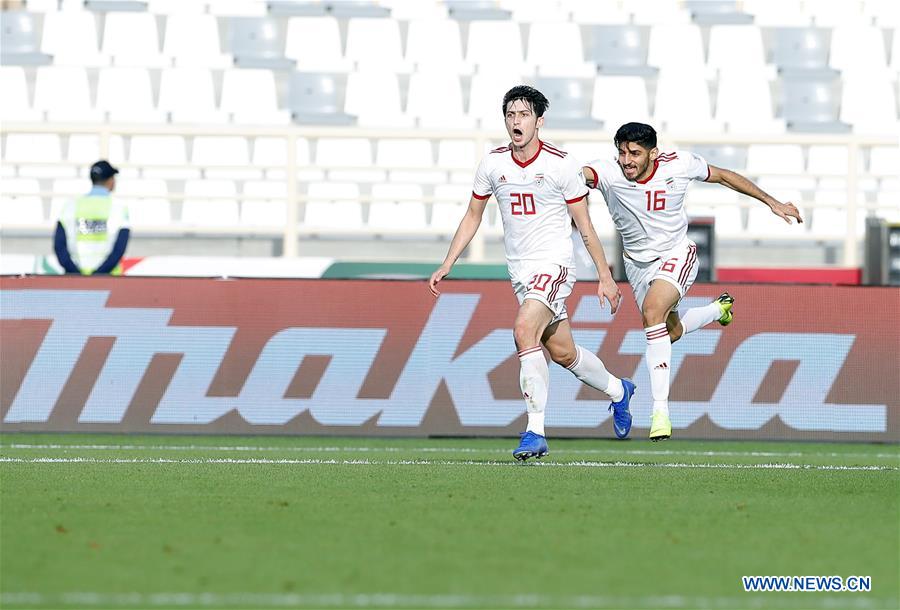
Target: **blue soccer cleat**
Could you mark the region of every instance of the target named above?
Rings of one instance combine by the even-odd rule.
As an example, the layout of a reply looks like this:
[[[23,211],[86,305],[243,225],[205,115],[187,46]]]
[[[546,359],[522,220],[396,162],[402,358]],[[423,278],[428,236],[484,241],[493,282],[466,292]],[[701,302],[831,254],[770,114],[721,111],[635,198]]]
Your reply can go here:
[[[628,379],[622,379],[624,394],[622,400],[610,404],[609,410],[613,411],[614,429],[617,438],[622,439],[626,438],[630,431],[632,423],[632,416],[629,409],[630,400],[635,391],[636,387],[634,383]]]
[[[528,431],[520,434],[521,438],[519,446],[513,452],[513,456],[516,460],[525,461],[531,457],[540,458],[549,453],[547,441],[545,437],[530,431]]]

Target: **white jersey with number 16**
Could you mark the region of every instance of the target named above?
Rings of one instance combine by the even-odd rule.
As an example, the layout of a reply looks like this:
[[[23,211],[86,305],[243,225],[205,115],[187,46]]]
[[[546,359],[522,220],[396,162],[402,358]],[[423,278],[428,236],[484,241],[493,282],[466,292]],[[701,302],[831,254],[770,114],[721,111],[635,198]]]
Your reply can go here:
[[[630,258],[637,261],[648,262],[660,257],[686,239],[688,224],[688,219],[683,200],[691,180],[707,180],[709,176],[709,167],[705,159],[688,151],[661,152],[654,164],[650,175],[644,181],[630,181],[625,178],[618,164],[614,159],[596,160],[587,165],[597,174],[597,188],[602,192],[616,226],[622,237],[624,250]]]

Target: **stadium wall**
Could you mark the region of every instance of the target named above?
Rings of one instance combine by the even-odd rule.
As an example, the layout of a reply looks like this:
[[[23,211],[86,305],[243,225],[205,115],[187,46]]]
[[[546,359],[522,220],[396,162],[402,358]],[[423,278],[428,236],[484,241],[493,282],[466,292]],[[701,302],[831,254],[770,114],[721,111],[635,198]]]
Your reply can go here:
[[[442,296],[435,301],[422,281],[30,277],[0,279],[0,415],[3,431],[83,431],[248,434],[435,436],[511,436],[525,428],[511,326],[517,306],[507,281],[446,281]],[[896,288],[714,284],[695,286],[685,304],[705,303],[727,288],[736,297],[735,322],[725,329],[715,324],[689,335],[673,346],[671,420],[679,438],[900,441],[900,326],[900,299]],[[568,304],[576,341],[599,354],[614,374],[633,377],[639,388],[633,406],[637,438],[643,438],[650,408],[648,373],[643,363],[644,333],[629,290],[616,318],[600,308],[593,283],[578,284]],[[548,433],[556,436],[613,438],[606,398],[581,384],[560,367],[551,364],[551,387],[547,418]]]

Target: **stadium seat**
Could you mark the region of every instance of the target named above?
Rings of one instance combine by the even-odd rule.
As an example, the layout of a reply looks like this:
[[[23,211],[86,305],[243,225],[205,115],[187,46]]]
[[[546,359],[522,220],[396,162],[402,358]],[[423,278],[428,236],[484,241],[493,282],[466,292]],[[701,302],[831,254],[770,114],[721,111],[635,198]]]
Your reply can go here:
[[[740,237],[744,231],[738,193],[720,185],[708,185],[700,183],[693,183],[687,191],[685,202],[687,212],[691,217],[712,216],[715,220],[715,234],[724,237]]]
[[[346,87],[346,75],[305,72],[294,72],[291,76],[289,87],[288,104],[294,122],[302,124],[347,125],[356,123],[356,117],[344,112]]]
[[[803,156],[803,151],[800,145],[790,144],[752,144],[748,147],[746,171],[753,176],[759,176],[769,174],[791,174],[802,175],[806,171]]]
[[[283,181],[246,181],[243,186],[243,194],[248,197],[259,198],[263,197],[267,199],[257,199],[243,200],[240,207],[240,222],[242,226],[257,227],[271,227],[280,228],[285,226],[287,214],[286,185]]]
[[[900,189],[889,190],[885,189],[878,192],[876,199],[877,206],[875,210],[875,215],[891,223],[900,223]]]
[[[4,162],[10,164],[18,166],[18,175],[25,177],[47,178],[76,176],[75,169],[70,166],[62,164],[61,137],[55,134],[9,133],[6,138],[6,144]],[[46,165],[52,163],[58,165]]]
[[[144,166],[142,172],[143,177],[172,179],[183,178],[199,178],[199,169],[188,167],[184,137],[179,135],[135,135],[131,139],[129,162],[134,165]]]
[[[407,63],[421,75],[442,74],[471,74],[472,66],[464,60],[462,49],[462,40],[458,21],[448,19],[417,19],[409,22],[405,58]]]
[[[743,0],[743,10],[754,17],[754,23],[761,27],[799,27],[808,26],[812,20],[809,15],[804,9],[802,0],[780,0],[776,3],[769,0]]]
[[[103,113],[94,109],[91,104],[91,99],[86,70],[80,67],[42,66],[37,68],[34,103],[35,109],[46,111],[50,121],[98,122],[103,120]]]
[[[160,53],[158,28],[155,16],[149,13],[133,12],[108,12],[105,18],[103,34],[102,52],[111,57],[115,66],[136,66],[159,67],[166,65],[166,58]]]
[[[641,2],[627,3],[627,10],[631,12],[630,22],[642,25],[677,24],[691,23],[691,15],[681,2],[671,2],[667,0],[641,0]],[[614,24],[619,17],[617,13],[613,13]]]
[[[805,132],[849,132],[850,126],[839,121],[839,112],[841,81],[837,75],[805,75],[801,73],[796,73],[781,80],[783,101],[783,116],[790,131]]]
[[[667,131],[693,131],[706,132],[718,130],[719,124],[712,119],[709,89],[708,83],[700,70],[688,72],[675,72],[671,70],[662,70],[658,79],[654,113],[654,120],[658,123],[662,121],[663,125],[656,125],[657,130],[661,128]]]
[[[0,50],[5,65],[44,65],[51,62],[52,57],[41,51],[34,16],[28,12],[15,10],[5,10],[0,13],[0,29],[3,33],[0,37]]]
[[[172,224],[172,206],[168,196],[168,187],[166,181],[161,179],[148,179],[132,179],[117,181],[116,195],[124,200],[128,205],[130,224],[135,227],[164,227]]]
[[[825,29],[813,27],[779,27],[774,29],[772,40],[772,62],[781,70],[808,70],[827,71],[830,45],[830,32]]]
[[[536,22],[530,25],[527,43],[526,72],[534,72],[541,77],[593,77],[596,72],[596,64],[585,60],[580,27],[574,22]]]
[[[184,190],[185,198],[182,205],[181,224],[188,226],[206,228],[239,226],[239,210],[236,198],[237,191],[233,180],[203,180],[186,180]]]
[[[764,73],[752,68],[726,68],[721,70],[718,85],[716,108],[716,119],[726,124],[729,132],[780,134],[785,132],[785,120],[775,119],[771,91],[769,81]]]
[[[146,11],[152,14],[161,15],[194,15],[206,13],[207,6],[201,2],[186,2],[182,0],[147,0]]]
[[[155,108],[150,78],[147,69],[136,67],[102,68],[99,73],[97,92],[97,109],[108,113],[109,122],[160,123],[167,121],[166,113]]]
[[[524,61],[522,46],[522,36],[518,23],[511,21],[490,21],[476,20],[469,23],[466,60],[472,65],[477,67],[478,73],[499,71],[517,73],[523,69]],[[497,41],[504,41],[498,45]]]
[[[342,50],[342,43],[338,20],[331,16],[292,17],[288,20],[285,56],[296,61],[296,69],[302,71],[329,72],[345,72],[353,68],[353,62],[344,58]]]
[[[328,179],[337,181],[378,182],[386,179],[386,171],[379,169],[373,168],[373,154],[371,142],[365,138],[320,138],[316,144],[315,165],[328,173]]]
[[[719,167],[739,172],[743,172],[747,162],[747,156],[748,152],[746,146],[718,145],[692,145],[689,149],[701,156],[710,164]]]
[[[347,43],[345,56],[347,60],[354,62],[357,70],[380,72],[409,72],[410,67],[403,57],[399,25],[397,21],[389,18],[350,18],[347,27]]]
[[[48,218],[52,221],[58,220],[65,203],[74,199],[87,193],[90,185],[89,180],[82,178],[58,178],[52,180],[51,189],[53,195],[50,201],[50,210]]]
[[[414,120],[402,111],[400,89],[397,74],[393,72],[379,71],[375,72],[353,72],[348,77],[344,112],[356,116],[358,125],[366,127],[383,127],[406,128],[413,126]]]
[[[161,72],[159,105],[159,111],[168,112],[172,123],[191,124],[197,123],[206,124],[220,124],[228,122],[229,117],[227,112],[221,111],[217,108],[212,74],[209,69],[201,67],[166,68]]]
[[[649,38],[649,27],[633,25],[606,25],[597,24],[583,26],[585,43],[585,58],[594,63],[601,74],[650,76],[656,73],[656,69],[647,65]]]
[[[21,121],[25,122],[42,120],[43,114],[40,110],[32,109],[29,99],[25,70],[19,66],[0,66],[0,88],[3,92],[3,102],[0,106],[0,120],[14,122]]]
[[[588,3],[581,0],[564,0],[560,4],[560,8],[565,12],[555,20],[565,20],[570,14],[572,22],[589,26],[598,25],[610,25],[623,26],[632,22],[630,11],[633,7],[622,8],[617,0],[596,0]],[[530,4],[535,11],[539,11],[549,4],[547,3],[524,3],[518,2],[514,4]],[[533,21],[538,21],[543,18],[539,14],[534,17],[541,17]]]
[[[467,209],[467,202],[462,202],[458,200],[453,202],[441,201],[435,202],[432,206],[430,227],[443,233],[450,237],[455,232]]]
[[[217,19],[213,15],[201,14],[180,13],[169,16],[166,22],[165,39],[162,54],[177,67],[197,67],[222,69],[231,66],[233,61],[230,56],[222,53]]]
[[[231,113],[233,122],[250,125],[262,125],[266,124],[283,125],[290,123],[290,114],[285,110],[279,109],[274,76],[272,70],[260,69],[231,69],[225,71],[223,76],[222,95],[220,110]]]
[[[373,0],[347,0],[345,1],[335,1],[330,3],[328,7],[333,15],[338,18],[345,20],[353,18],[385,18],[390,17],[390,9]]]
[[[424,72],[418,72],[410,76],[407,109],[407,115],[416,121],[419,127],[440,129],[475,128],[475,120],[465,114],[462,89],[459,76],[455,73],[439,70]],[[440,91],[440,96],[434,93]]]
[[[701,32],[698,26],[691,24],[662,24],[653,26],[650,31],[648,47],[647,63],[662,70],[672,69],[682,73],[694,73],[705,74],[705,57]]]
[[[109,57],[100,53],[98,43],[97,18],[91,11],[78,11],[50,12],[45,15],[41,43],[41,51],[53,56],[54,65],[69,65],[87,67],[109,65]]]
[[[843,88],[841,102],[840,119],[852,125],[854,133],[878,135],[897,135],[898,131],[897,100],[894,86],[885,71],[854,70],[843,72]]]
[[[898,167],[900,167],[900,148],[893,146],[876,146],[871,149],[870,155],[869,172],[879,176],[896,176]]]
[[[479,121],[481,128],[504,130],[504,118],[502,104],[503,97],[508,90],[514,86],[522,84],[522,79],[517,73],[501,71],[489,73],[479,72],[472,77],[470,91],[468,112],[469,116]]]
[[[445,0],[444,3],[447,7],[449,17],[459,21],[494,20],[511,20],[511,10],[499,7],[496,1],[492,0]]]
[[[260,18],[266,16],[268,7],[267,3],[256,0],[216,0],[208,3],[209,12],[214,15],[219,15],[231,17],[248,18]]]
[[[449,183],[462,183],[470,186],[479,160],[474,141],[468,139],[460,140],[440,140],[438,146],[437,167],[448,172]]]
[[[810,145],[808,152],[807,171],[811,174],[817,175],[846,177],[848,173],[849,159],[849,151],[847,146],[841,145]],[[859,171],[864,172],[862,160],[862,156],[859,157]]]
[[[795,220],[790,225],[775,215],[764,204],[753,205],[748,211],[747,222],[747,233],[748,237],[759,239],[774,238],[799,239],[805,236],[808,230],[809,223],[805,222],[798,225]],[[770,190],[770,195],[783,202],[792,202],[798,207],[803,218],[808,220],[809,216],[803,205],[803,197],[801,191],[788,189]]]
[[[848,206],[846,190],[820,189],[813,194],[813,201],[815,205],[812,209],[809,221],[809,232],[811,236],[819,238],[844,238],[848,229]],[[865,225],[866,211],[863,207],[859,207],[856,212],[855,225],[855,234],[858,238],[865,234]],[[860,201],[857,205],[861,206],[865,202]]]
[[[725,69],[730,70],[744,69],[758,72],[766,70],[767,66],[761,31],[756,25],[713,25],[710,29],[709,39],[708,66],[714,69],[721,70]]]
[[[842,2],[805,2],[805,9],[817,26],[824,27],[831,27],[848,25],[862,24],[866,17],[863,8],[863,2],[851,0]]]
[[[421,2],[421,0],[385,0],[379,3],[390,9],[390,15],[395,19],[412,22],[418,20],[447,20],[449,12],[447,6],[443,3],[439,3]]]
[[[424,229],[427,225],[426,221],[425,206],[421,200],[423,195],[421,186],[417,184],[389,184],[373,184],[372,189],[372,202],[369,209],[368,226],[374,230],[390,230],[394,229],[414,231]],[[414,199],[414,201],[403,201],[408,199]]]
[[[320,228],[337,230],[342,229],[359,229],[363,227],[362,210],[359,200],[359,186],[355,183],[321,182],[309,183],[307,194],[308,199],[305,208],[305,213],[303,217],[303,225],[308,229],[314,230]]]
[[[43,224],[45,220],[43,201],[38,195],[40,188],[38,180],[34,178],[5,178],[2,183],[2,191],[0,191],[0,226],[15,226]]]
[[[643,77],[626,75],[618,76],[612,76],[600,74],[595,80],[593,101],[590,115],[595,119],[603,122],[604,129],[614,133],[622,124],[633,121],[649,123],[650,119],[646,81]]]
[[[254,17],[231,17],[228,27],[229,50],[233,56],[235,65],[242,68],[279,69],[290,69],[294,67],[295,61],[284,56],[284,33],[280,22],[274,18]]]
[[[123,136],[115,134],[109,135],[106,153],[101,150],[100,136],[91,134],[73,134],[68,137],[67,161],[77,163],[83,166],[85,170],[99,158],[108,158],[114,162],[126,159]]]
[[[881,29],[873,26],[850,24],[833,27],[829,63],[832,68],[843,71],[860,69],[869,70],[887,67],[885,44]]]
[[[242,136],[196,136],[193,141],[191,160],[193,165],[205,168],[204,176],[212,178],[257,179],[261,177],[259,170],[249,165],[249,146],[247,140]]]
[[[389,170],[389,179],[393,182],[437,183],[446,181],[446,172],[441,168],[435,166],[433,160],[432,144],[429,139],[419,138],[387,138],[378,140],[376,147],[376,166],[387,168],[396,168]]]
[[[685,0],[686,7],[690,12],[692,21],[701,26],[713,25],[741,25],[752,24],[753,16],[740,11],[737,0]]]
[[[545,127],[549,129],[594,129],[599,128],[599,124],[591,117],[592,104],[595,99],[594,92],[594,78],[556,77],[537,76],[535,80],[535,86],[549,99],[551,111],[545,117]]]

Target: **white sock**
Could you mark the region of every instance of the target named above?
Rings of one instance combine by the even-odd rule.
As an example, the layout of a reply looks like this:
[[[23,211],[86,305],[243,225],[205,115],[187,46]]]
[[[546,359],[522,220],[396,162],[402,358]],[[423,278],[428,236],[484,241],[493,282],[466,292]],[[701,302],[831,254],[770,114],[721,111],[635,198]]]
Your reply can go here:
[[[579,380],[589,386],[607,394],[615,402],[621,401],[624,397],[624,388],[620,379],[610,374],[602,362],[594,353],[576,345],[576,360],[568,368]]]
[[[679,313],[683,330],[683,334],[687,334],[696,330],[719,319],[722,314],[721,309],[717,302],[713,302],[705,306],[690,308],[683,313]]]
[[[653,400],[653,413],[662,412],[668,415],[668,399],[670,380],[670,365],[672,349],[671,341],[664,323],[657,325],[645,328],[647,343],[645,360],[650,374],[651,389]]]
[[[541,347],[536,345],[535,347],[523,349],[518,353],[520,361],[520,386],[525,400],[528,417],[527,431],[531,431],[545,437],[544,424],[544,412],[547,400],[549,383],[549,368]]]

